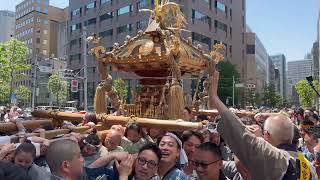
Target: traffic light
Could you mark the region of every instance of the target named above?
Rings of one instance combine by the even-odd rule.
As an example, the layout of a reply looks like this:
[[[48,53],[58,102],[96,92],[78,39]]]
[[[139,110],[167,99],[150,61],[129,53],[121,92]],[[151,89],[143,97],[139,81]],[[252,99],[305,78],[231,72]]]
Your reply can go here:
[[[69,69],[65,69],[64,72],[64,78],[68,79],[73,78],[74,78],[75,74],[74,76],[73,70]]]
[[[71,83],[71,92],[78,92],[78,80],[72,80]]]

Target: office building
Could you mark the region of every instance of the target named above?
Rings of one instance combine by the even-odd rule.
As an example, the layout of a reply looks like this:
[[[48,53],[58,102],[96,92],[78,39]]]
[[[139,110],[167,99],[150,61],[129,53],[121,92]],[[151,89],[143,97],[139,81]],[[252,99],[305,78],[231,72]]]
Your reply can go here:
[[[60,58],[67,56],[63,51],[61,44],[67,43],[66,30],[64,30],[64,36],[62,36],[61,28],[60,24],[64,24],[67,23],[68,9],[60,9],[49,5],[49,0],[25,0],[16,6],[15,36],[18,39],[25,42],[29,49],[26,62],[32,65],[32,69],[24,72],[28,77],[25,79],[14,81],[14,86],[18,86],[23,85],[31,88],[36,95],[35,102],[36,105],[48,105],[50,96],[47,87],[48,78],[52,73],[39,71],[39,66],[51,57],[57,57],[59,52]]]
[[[275,68],[279,70],[280,80],[280,94],[282,101],[287,98],[287,90],[286,86],[287,82],[286,67],[286,59],[285,55],[281,54],[276,54],[278,55],[274,55],[270,56],[272,61],[275,66]]]
[[[69,12],[70,16],[69,27],[68,63],[68,67],[80,72],[83,76],[83,44],[81,37],[85,29],[87,36],[95,33],[101,37],[103,46],[108,50],[112,50],[113,43],[123,44],[126,36],[129,35],[134,36],[140,30],[144,30],[147,25],[150,14],[147,12],[139,12],[139,9],[153,8],[154,0],[131,0],[127,1],[113,0],[69,0]],[[191,31],[182,33],[184,37],[192,37],[194,42],[201,45],[205,51],[211,50],[213,44],[221,42],[225,44],[227,48],[225,52],[226,60],[236,65],[241,77],[242,82],[246,80],[245,42],[246,17],[245,0],[186,0],[176,0],[175,2],[182,5],[182,10],[186,16],[188,23],[187,29]],[[95,90],[100,81],[99,75],[96,68],[96,63],[93,57],[88,55],[88,104],[92,104]],[[120,77],[126,80],[127,85],[133,87],[137,83],[134,76],[126,73],[118,72],[110,66],[109,69],[114,78]],[[80,100],[80,106],[82,105],[83,93],[74,94],[73,98]],[[185,89],[192,89],[191,82],[183,81],[185,87],[190,87]]]
[[[0,42],[4,42],[8,41],[11,37],[14,37],[15,29],[15,13],[10,11],[4,10],[0,10],[0,19],[1,29],[0,38]]]
[[[303,80],[305,80],[306,77],[312,75],[312,59],[302,59],[304,60],[290,61],[288,63],[288,72],[287,76],[288,82],[288,90],[287,95],[292,99],[289,99],[290,101],[297,100],[297,98],[292,98],[295,93],[296,95],[296,93],[292,91],[292,90],[298,81]],[[294,102],[292,103],[296,103],[298,102]]]

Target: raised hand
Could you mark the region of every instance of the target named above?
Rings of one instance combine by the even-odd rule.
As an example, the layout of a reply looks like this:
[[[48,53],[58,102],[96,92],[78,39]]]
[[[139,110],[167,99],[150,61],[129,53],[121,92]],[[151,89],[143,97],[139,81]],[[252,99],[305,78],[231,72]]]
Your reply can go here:
[[[117,169],[119,173],[120,177],[127,177],[131,174],[132,170],[133,162],[134,164],[134,159],[132,155],[129,155],[128,158],[125,159],[120,162],[120,165],[118,161],[115,161]]]
[[[219,74],[220,73],[216,70],[215,70],[210,78],[209,96],[209,104],[210,108],[214,108],[211,106],[215,106],[215,101],[217,100],[218,96],[217,92],[218,88]]]

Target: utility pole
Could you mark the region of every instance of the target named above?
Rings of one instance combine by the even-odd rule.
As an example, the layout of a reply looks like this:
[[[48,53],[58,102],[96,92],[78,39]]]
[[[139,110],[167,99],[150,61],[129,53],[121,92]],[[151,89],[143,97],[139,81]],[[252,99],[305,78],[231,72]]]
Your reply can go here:
[[[232,88],[233,86],[232,97],[232,103],[234,108],[235,106],[235,80],[233,75],[233,82],[232,80],[233,85]]]
[[[84,106],[84,110],[87,111],[87,38],[86,27],[83,27],[83,49],[84,65],[84,103],[83,101]]]
[[[35,60],[34,67],[34,71],[32,79],[33,77],[33,85],[32,100],[32,104],[31,106],[33,111],[35,109],[35,105],[36,91],[37,86],[36,85],[37,76],[38,64],[38,57],[37,55]]]

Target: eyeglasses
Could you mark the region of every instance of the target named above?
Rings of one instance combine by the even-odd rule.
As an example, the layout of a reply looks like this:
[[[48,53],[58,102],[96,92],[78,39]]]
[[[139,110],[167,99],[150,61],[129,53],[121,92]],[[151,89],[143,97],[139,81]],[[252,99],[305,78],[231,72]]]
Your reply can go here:
[[[217,160],[209,163],[207,163],[196,161],[191,161],[193,166],[197,168],[200,166],[204,169],[207,169],[209,165],[213,164],[222,160],[220,159]]]
[[[84,139],[82,140],[84,141],[82,141],[84,145],[87,145],[93,148],[98,149],[99,147],[99,145],[93,145],[89,143]]]
[[[147,161],[145,158],[139,157],[136,159],[138,160],[138,164],[142,166],[144,166],[147,162],[147,167],[150,168],[155,168],[158,164],[154,161],[153,160]]]
[[[105,143],[106,143],[110,145],[114,145],[113,146],[117,145],[117,144],[107,139],[106,138]]]

